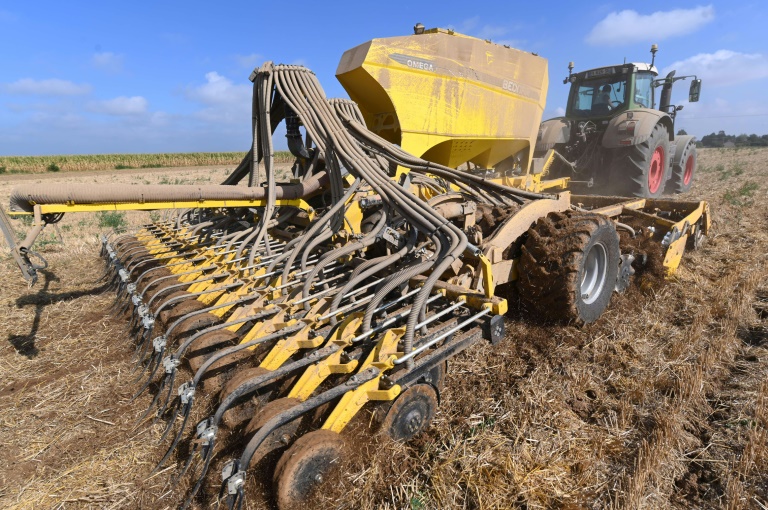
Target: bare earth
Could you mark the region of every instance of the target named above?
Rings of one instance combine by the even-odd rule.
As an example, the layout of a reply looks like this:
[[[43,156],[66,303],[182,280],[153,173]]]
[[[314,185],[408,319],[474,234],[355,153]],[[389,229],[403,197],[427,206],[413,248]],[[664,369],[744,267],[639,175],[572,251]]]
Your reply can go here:
[[[768,504],[768,171],[768,149],[700,149],[700,172],[692,191],[681,198],[710,200],[714,219],[713,232],[703,249],[688,254],[675,278],[663,284],[651,283],[614,297],[608,312],[598,321],[584,328],[547,326],[526,321],[513,310],[508,321],[508,338],[497,347],[482,345],[452,361],[435,423],[427,432],[405,446],[379,439],[361,440],[354,430],[356,444],[339,475],[308,508],[651,508],[766,508]],[[161,426],[133,426],[152,398],[147,393],[133,401],[132,347],[124,318],[110,315],[113,296],[98,280],[105,266],[98,255],[99,216],[91,214],[65,216],[60,225],[63,246],[52,232],[42,237],[41,250],[52,266],[30,290],[5,250],[0,259],[0,340],[0,508],[174,508],[181,494],[169,485],[174,469],[150,475],[168,445],[158,443]],[[6,208],[11,188],[19,184],[68,182],[204,184],[221,182],[232,167],[129,170],[59,174],[7,175],[0,177],[0,201]],[[245,508],[271,508],[267,478],[250,491]],[[130,213],[127,222],[136,226],[149,221],[149,213]]]

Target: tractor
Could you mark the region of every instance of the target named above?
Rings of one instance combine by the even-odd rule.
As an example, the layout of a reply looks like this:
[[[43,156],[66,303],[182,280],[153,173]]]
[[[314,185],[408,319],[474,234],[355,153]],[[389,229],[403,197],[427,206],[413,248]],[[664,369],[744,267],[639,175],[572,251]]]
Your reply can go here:
[[[655,44],[651,46],[652,63],[626,63],[573,73],[574,63],[569,62],[569,75],[563,81],[571,86],[565,116],[546,120],[540,127],[534,151],[534,157],[543,155],[552,148],[561,156],[550,171],[550,177],[570,177],[570,187],[583,193],[657,198],[666,193],[680,194],[689,190],[696,172],[696,147],[694,137],[686,135],[675,136],[675,116],[684,106],[671,104],[672,89],[675,81],[691,78],[688,102],[698,102],[702,81],[695,76],[675,76],[675,70],[660,80],[654,62],[658,48]],[[661,87],[658,105],[655,90]]]

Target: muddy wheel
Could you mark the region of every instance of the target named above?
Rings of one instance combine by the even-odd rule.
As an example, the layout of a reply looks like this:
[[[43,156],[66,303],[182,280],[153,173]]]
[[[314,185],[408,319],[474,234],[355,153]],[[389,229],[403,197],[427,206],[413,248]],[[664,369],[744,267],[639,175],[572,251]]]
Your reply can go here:
[[[174,275],[168,268],[161,268],[153,271],[146,276],[141,282],[137,288],[137,290],[148,295],[149,292],[154,292],[153,285],[156,286],[167,281],[174,281],[174,283],[179,283],[177,279],[159,280],[161,278]],[[148,278],[151,274],[152,278]]]
[[[163,311],[161,311],[161,321],[163,318],[163,312],[167,311],[173,307],[177,306],[181,303],[185,301],[184,299],[175,299],[182,296],[189,295],[189,293],[183,290],[178,290],[174,292],[167,292],[160,296],[155,299],[152,305],[153,313],[157,313],[157,311],[163,303],[169,301],[174,300],[173,302],[163,307]]]
[[[204,386],[207,392],[214,393],[218,393],[232,376],[237,367],[248,365],[251,361],[254,355],[251,351],[244,349],[225,356],[210,365],[203,378]]]
[[[548,321],[586,323],[592,322],[600,316],[608,304],[617,279],[620,259],[619,237],[613,224],[608,218],[595,214],[567,212],[555,213],[540,219],[528,232],[528,238],[522,249],[519,268],[518,288],[522,305],[527,310]]]
[[[619,149],[611,169],[611,191],[621,195],[654,198],[660,197],[664,191],[668,167],[669,147],[669,139],[667,129],[661,124],[657,124],[648,139],[641,143],[630,147]]]
[[[438,405],[437,391],[431,384],[421,383],[409,388],[395,399],[382,421],[380,430],[396,440],[406,441],[420,433],[428,427],[435,415]]]
[[[199,311],[209,306],[196,299],[188,299],[190,300],[185,300],[178,303],[170,310],[163,310],[160,315],[160,317],[164,324],[168,326],[183,316],[193,312]],[[214,314],[205,314],[209,316]]]
[[[338,465],[342,457],[344,446],[343,440],[338,433],[327,430],[315,430],[301,437],[287,450],[283,454],[278,462],[274,476],[274,481],[277,505],[280,510],[294,509],[307,500],[313,489],[320,485],[334,467]]]
[[[218,350],[231,346],[237,337],[237,334],[225,329],[205,333],[198,338],[190,345],[188,352],[188,360],[192,371],[196,372],[209,357]]]
[[[273,392],[268,389],[262,388],[258,392],[254,392],[243,398],[238,402],[234,403],[230,408],[226,410],[222,417],[222,423],[230,429],[234,429],[243,423],[251,419],[259,408],[266,404]],[[237,370],[230,380],[225,385],[220,394],[220,400],[223,401],[240,386],[244,383],[250,380],[263,375],[268,374],[270,370],[260,367],[249,367]]]
[[[221,318],[211,313],[198,313],[184,320],[174,329],[173,333],[174,337],[179,337],[189,333],[194,332],[218,324],[221,320]],[[176,321],[176,318],[168,323],[168,327]]]
[[[669,183],[670,191],[675,194],[682,193],[689,191],[692,185],[694,176],[696,172],[697,162],[696,144],[692,142],[685,147],[685,151],[678,163],[673,165],[671,178]]]
[[[174,279],[162,280],[154,280],[150,282],[146,285],[146,290],[143,292],[144,296],[144,300],[148,302],[154,295],[166,288],[170,287],[170,286],[179,284],[178,279],[172,278]]]
[[[267,423],[276,416],[295,407],[301,403],[297,398],[286,398],[277,399],[267,403],[252,417],[245,429],[245,436],[249,438]],[[250,467],[253,467],[258,460],[269,453],[285,446],[291,443],[295,437],[301,420],[297,418],[275,429],[259,447],[251,462]]]

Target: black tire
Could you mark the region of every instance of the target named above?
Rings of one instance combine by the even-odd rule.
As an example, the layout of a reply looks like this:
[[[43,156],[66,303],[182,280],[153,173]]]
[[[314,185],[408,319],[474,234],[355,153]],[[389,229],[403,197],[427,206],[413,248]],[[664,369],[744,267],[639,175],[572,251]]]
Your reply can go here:
[[[596,214],[567,211],[563,213],[552,213],[545,218],[540,218],[534,227],[529,229],[527,241],[523,247],[519,265],[518,288],[522,307],[544,321],[587,323],[597,320],[608,305],[617,279],[620,260],[619,237],[613,224],[608,218]]]
[[[343,439],[338,433],[323,429],[309,432],[298,439],[283,453],[276,466],[273,478],[277,507],[281,510],[288,510],[305,507],[312,491],[320,486],[327,475],[342,459],[345,447]]]
[[[695,142],[691,142],[684,147],[684,152],[681,158],[673,165],[672,172],[668,186],[670,192],[677,194],[689,191],[692,185],[696,173],[697,163],[697,155]]]
[[[434,418],[439,403],[436,389],[432,384],[421,383],[410,387],[397,397],[386,412],[381,423],[381,431],[393,439],[399,441],[407,441],[428,428]]]
[[[645,141],[634,146],[619,149],[615,155],[611,170],[611,192],[620,195],[648,198],[657,198],[663,195],[669,163],[669,139],[668,132],[665,126],[659,123],[655,125],[650,137]]]

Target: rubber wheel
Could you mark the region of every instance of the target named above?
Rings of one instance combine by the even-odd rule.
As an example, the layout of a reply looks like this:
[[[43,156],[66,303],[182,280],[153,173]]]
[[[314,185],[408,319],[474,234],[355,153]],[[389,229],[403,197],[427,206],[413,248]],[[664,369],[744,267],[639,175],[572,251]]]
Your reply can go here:
[[[691,142],[685,147],[685,152],[679,162],[673,165],[669,186],[671,192],[677,194],[686,192],[691,189],[697,166],[697,156],[695,143]]]
[[[157,279],[152,281],[147,284],[145,290],[141,292],[144,294],[144,300],[147,302],[156,294],[164,289],[174,285],[178,285],[180,282],[175,278],[164,280]]]
[[[195,332],[208,327],[219,324],[221,320],[221,318],[211,313],[198,313],[182,321],[172,332],[174,338],[180,337],[192,332]],[[173,319],[168,324],[169,327],[178,319]]]
[[[260,408],[267,403],[273,392],[268,389],[271,385],[271,383],[263,387],[258,391],[253,391],[232,404],[230,408],[225,411],[222,417],[222,424],[230,429],[234,429],[243,423],[251,419]],[[220,401],[224,400],[240,386],[244,383],[250,380],[263,375],[268,374],[270,370],[260,367],[250,367],[238,369],[224,387],[220,393]]]
[[[611,168],[611,192],[621,195],[649,198],[657,198],[663,195],[668,168],[669,139],[666,127],[661,124],[656,124],[649,138],[645,141],[634,146],[618,149]]]
[[[175,304],[171,310],[163,310],[160,315],[162,322],[168,327],[181,317],[190,313],[199,311],[210,306],[196,299],[183,300],[177,304]],[[205,314],[208,315],[213,315],[218,321],[218,317],[212,314]],[[195,318],[188,318],[187,321]]]
[[[301,421],[298,416],[297,418],[274,429],[261,444],[253,456],[249,467],[254,467],[259,460],[269,453],[284,447],[289,444],[295,437]],[[267,403],[251,418],[244,432],[246,438],[252,437],[255,433],[276,416],[301,404],[301,401],[295,398],[280,398]]]
[[[409,388],[397,397],[384,417],[381,426],[381,431],[395,440],[407,441],[426,429],[434,418],[438,405],[438,399],[436,390],[431,384],[421,383]]]
[[[237,337],[237,334],[225,329],[205,333],[198,338],[189,346],[187,351],[188,355],[188,361],[193,372],[197,372],[206,360],[217,351],[232,345]]]
[[[567,211],[563,213],[554,213],[538,220],[535,226],[530,229],[520,257],[518,287],[521,303],[524,309],[547,321],[585,323],[593,322],[602,314],[609,302],[617,279],[620,260],[619,237],[613,224],[608,218],[596,214]]]
[[[236,367],[250,362],[253,356],[253,352],[247,349],[243,349],[223,357],[215,362],[207,369],[203,379],[206,392],[213,393],[218,393],[230,378]]]
[[[153,291],[153,285],[155,286],[169,280],[158,280],[163,277],[172,276],[173,274],[169,269],[165,268],[161,268],[153,271],[146,277],[142,281],[136,289],[141,292],[146,294]],[[179,283],[177,279],[168,279],[176,282],[174,283]],[[149,275],[152,275],[152,279],[149,278]]]
[[[160,296],[155,299],[152,305],[153,311],[156,315],[158,309],[161,307],[164,302],[170,301],[176,298],[191,294],[186,291],[182,290],[177,290],[177,291],[168,293],[167,292]],[[176,300],[169,304],[164,306],[162,311],[160,312],[162,321],[164,317],[163,314],[186,300],[180,299],[182,300]]]
[[[321,429],[309,433],[301,437],[287,450],[283,454],[277,464],[274,475],[274,482],[277,506],[281,510],[295,509],[307,500],[313,489],[322,484],[323,480],[332,469],[340,463],[344,449],[344,441],[338,433]]]

